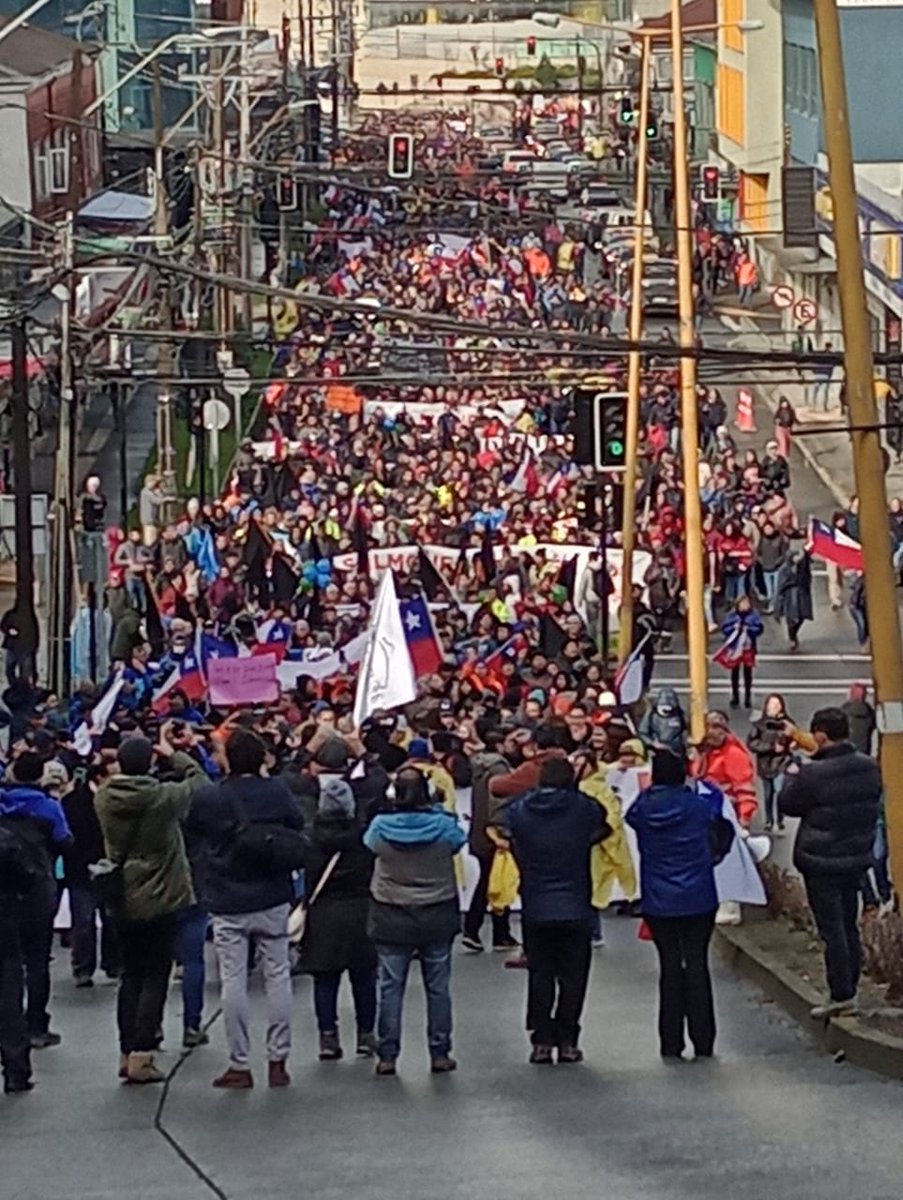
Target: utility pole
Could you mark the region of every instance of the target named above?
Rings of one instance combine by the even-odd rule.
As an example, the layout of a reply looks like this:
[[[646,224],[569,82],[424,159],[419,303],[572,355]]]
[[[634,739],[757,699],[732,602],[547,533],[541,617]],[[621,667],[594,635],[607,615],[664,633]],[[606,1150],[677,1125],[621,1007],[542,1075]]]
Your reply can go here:
[[[171,383],[174,355],[172,342],[168,339],[162,339],[159,348],[158,372],[163,382],[157,394],[156,428],[157,442],[157,473],[161,476],[167,497],[174,499],[176,495],[175,459],[172,412],[173,408]],[[165,175],[163,93],[159,59],[155,59],[153,65],[154,165],[155,195],[155,235],[161,239],[169,235],[169,216]],[[161,293],[161,306],[164,328],[172,330],[172,307],[170,301],[170,284],[166,275],[159,278]]]
[[[11,432],[15,495],[16,596],[14,625],[18,633],[18,650],[21,674],[30,682],[35,681],[39,632],[34,600],[34,566],[31,509],[32,494],[29,396],[27,369],[27,340],[24,320],[19,320],[12,326],[12,409]]]
[[[835,0],[813,0],[821,81],[823,124],[834,213],[834,234],[844,347],[844,367],[857,495],[859,499],[859,524],[865,567],[867,613],[872,644],[872,671],[876,692],[881,771],[883,780],[892,872],[895,879],[903,880],[903,652],[890,547],[887,493],[874,387],[874,373],[858,221],[858,207],[839,22]]]
[[[247,21],[243,11],[241,30],[241,44],[239,60],[239,134],[240,190],[238,210],[239,234],[239,275],[246,280],[251,280],[253,200],[253,172],[249,161],[250,151],[250,87],[248,53],[249,44]],[[253,319],[253,297],[251,291],[245,291],[242,300],[244,324],[248,335],[252,333]],[[240,436],[241,431],[237,430],[236,437]]]
[[[339,68],[340,64],[339,51],[339,35],[338,0],[331,0],[331,28],[332,50],[331,87],[331,136],[330,163],[334,165],[339,143],[339,107],[340,89]]]
[[[689,352],[695,347],[694,308],[692,289],[692,248],[686,119],[683,77],[683,41],[681,0],[671,0],[671,27],[674,110],[674,162],[676,241],[678,263],[679,343],[684,352],[680,361],[681,429],[684,493],[687,633],[690,678],[690,732],[692,740],[698,742],[704,735],[707,700],[707,632],[703,604],[703,552],[699,471],[698,404],[696,394],[696,362]],[[645,139],[645,128],[639,132]]]
[[[73,552],[74,494],[73,480],[75,395],[73,386],[70,343],[70,324],[73,290],[74,242],[74,214],[68,212],[62,230],[62,252],[65,280],[60,286],[60,409],[58,443],[55,468],[53,541],[54,549],[51,565],[51,593],[49,670],[51,687],[60,695],[67,695],[70,670],[69,652],[71,639],[71,600],[76,569]]]
[[[635,533],[637,469],[640,415],[641,355],[637,347],[642,336],[643,320],[643,267],[647,181],[648,143],[645,132],[648,121],[650,36],[643,36],[640,75],[640,134],[636,164],[636,191],[629,336],[632,347],[628,357],[625,472],[624,477],[622,545],[623,553],[621,600],[619,623],[619,661],[622,665],[631,652],[633,641],[633,601],[632,588]]]

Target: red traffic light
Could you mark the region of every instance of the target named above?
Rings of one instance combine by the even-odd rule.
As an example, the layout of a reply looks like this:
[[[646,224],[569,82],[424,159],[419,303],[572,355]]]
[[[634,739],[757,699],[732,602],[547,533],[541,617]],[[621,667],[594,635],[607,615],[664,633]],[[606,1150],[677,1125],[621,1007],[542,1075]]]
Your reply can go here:
[[[505,74],[505,70],[504,59],[500,56],[495,58],[495,75],[502,78]]]
[[[278,179],[277,205],[280,211],[296,211],[298,204],[297,182],[292,175],[283,174]]]
[[[720,168],[716,165],[705,165],[702,170],[702,190],[703,198],[707,200],[717,200],[720,195]]]
[[[537,44],[537,38],[533,35],[527,36],[526,47],[528,56],[535,56]]]
[[[390,178],[401,179],[410,179],[413,173],[413,136],[407,133],[390,134],[388,148],[388,174]]]

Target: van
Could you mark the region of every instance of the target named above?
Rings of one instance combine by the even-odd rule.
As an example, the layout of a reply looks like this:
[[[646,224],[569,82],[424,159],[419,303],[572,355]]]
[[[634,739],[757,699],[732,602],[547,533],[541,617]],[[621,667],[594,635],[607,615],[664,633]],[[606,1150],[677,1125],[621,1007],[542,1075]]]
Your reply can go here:
[[[512,149],[505,152],[502,161],[502,170],[506,173],[523,174],[531,171],[536,160],[536,156],[532,152],[520,149]]]

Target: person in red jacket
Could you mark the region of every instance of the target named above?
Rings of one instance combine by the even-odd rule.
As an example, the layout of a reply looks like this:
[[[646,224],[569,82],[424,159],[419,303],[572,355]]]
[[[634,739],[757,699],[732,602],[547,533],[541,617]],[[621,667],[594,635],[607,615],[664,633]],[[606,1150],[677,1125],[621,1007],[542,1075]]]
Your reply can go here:
[[[703,778],[717,785],[733,803],[739,824],[744,828],[749,828],[757,808],[755,762],[747,747],[730,730],[729,717],[724,713],[716,710],[707,713],[705,736],[699,747],[699,754],[694,767],[694,775],[698,778]]]

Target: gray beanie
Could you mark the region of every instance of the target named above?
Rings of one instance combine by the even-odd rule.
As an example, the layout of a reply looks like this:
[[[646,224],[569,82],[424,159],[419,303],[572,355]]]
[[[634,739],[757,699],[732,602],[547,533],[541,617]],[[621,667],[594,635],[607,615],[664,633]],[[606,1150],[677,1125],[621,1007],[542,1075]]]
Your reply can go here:
[[[142,735],[130,735],[121,742],[117,753],[118,763],[123,774],[130,775],[144,775],[149,773],[152,764],[154,748],[152,742]]]
[[[355,800],[353,792],[348,783],[341,779],[321,780],[318,807],[318,814],[324,817],[339,817],[347,819],[353,818],[355,814]]]

